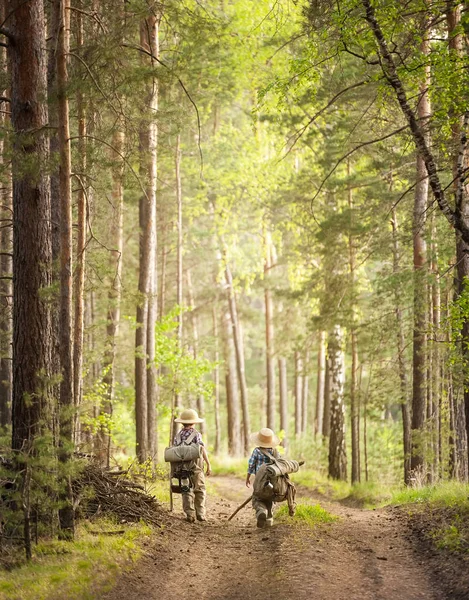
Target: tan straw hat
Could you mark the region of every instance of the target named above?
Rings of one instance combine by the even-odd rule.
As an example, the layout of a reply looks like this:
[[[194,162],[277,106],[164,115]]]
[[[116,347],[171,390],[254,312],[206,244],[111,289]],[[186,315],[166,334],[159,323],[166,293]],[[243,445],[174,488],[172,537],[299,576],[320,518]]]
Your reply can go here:
[[[190,424],[201,423],[205,420],[199,417],[197,411],[190,409],[184,409],[181,414],[180,417],[175,419],[175,423]]]
[[[273,431],[269,428],[262,428],[258,433],[252,434],[250,439],[252,443],[259,447],[266,448],[273,448],[279,445],[280,441]]]

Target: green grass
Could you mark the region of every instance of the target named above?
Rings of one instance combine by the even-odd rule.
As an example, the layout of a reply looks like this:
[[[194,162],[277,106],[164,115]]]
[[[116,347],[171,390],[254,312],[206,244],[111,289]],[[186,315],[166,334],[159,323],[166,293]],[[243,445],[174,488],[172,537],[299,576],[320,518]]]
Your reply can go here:
[[[469,485],[454,481],[450,481],[422,487],[420,488],[400,488],[393,493],[391,498],[389,504],[400,504],[423,503],[448,507],[469,506]]]
[[[341,500],[349,495],[351,487],[347,482],[331,480],[317,471],[300,467],[300,470],[296,473],[290,475],[291,480],[296,484],[318,492],[323,495],[332,500]]]
[[[226,456],[213,456],[211,459],[212,475],[228,476],[227,475],[237,476],[242,478],[246,477],[248,462],[248,458],[237,458]]]
[[[42,541],[33,548],[33,560],[9,571],[0,571],[0,599],[5,600],[44,600],[52,598],[56,600],[91,600],[111,588],[119,572],[131,566],[142,554],[140,542],[151,534],[151,529],[144,524],[116,525],[109,521],[84,522],[78,525],[74,542],[50,541]],[[103,533],[124,529],[124,534],[108,535]]]
[[[318,504],[312,504],[309,502],[301,500],[303,501],[298,502],[294,517],[289,516],[288,509],[288,505],[284,502],[275,513],[275,519],[284,523],[300,523],[305,524],[310,527],[314,527],[320,524],[329,523],[338,520],[338,517],[332,515]]]

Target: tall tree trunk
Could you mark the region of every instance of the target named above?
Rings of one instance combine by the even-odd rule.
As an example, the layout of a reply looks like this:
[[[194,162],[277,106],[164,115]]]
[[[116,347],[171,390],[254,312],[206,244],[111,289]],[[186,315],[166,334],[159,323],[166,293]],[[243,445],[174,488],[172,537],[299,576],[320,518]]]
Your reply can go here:
[[[288,419],[288,391],[287,368],[287,359],[281,356],[278,360],[279,382],[280,412],[280,428],[284,433],[284,437],[282,443],[283,447],[288,448],[288,436],[289,432]]]
[[[183,338],[183,316],[182,312],[183,304],[183,210],[182,199],[181,164],[180,134],[178,134],[176,139],[175,158],[176,193],[177,213],[177,264],[176,287],[176,302],[180,311],[177,318],[178,325],[177,330],[178,348],[182,352]],[[181,406],[182,401],[181,394],[176,390],[174,394],[174,398],[173,403],[176,410]],[[177,424],[174,423],[173,434],[177,433]]]
[[[70,0],[55,0],[54,9],[58,11],[59,21],[56,61],[57,73],[58,123],[59,160],[60,214],[60,358],[61,370],[60,393],[60,425],[61,447],[59,455],[61,462],[65,463],[70,459],[74,438],[73,351],[72,324],[72,294],[73,290],[72,273],[72,201],[71,178],[71,157],[68,92],[68,58],[70,50]],[[66,540],[74,537],[74,521],[73,498],[69,476],[65,476],[65,489],[62,493],[63,506],[59,510],[60,536]]]
[[[413,337],[413,379],[412,402],[412,439],[411,470],[423,474],[425,458],[426,388],[426,343],[427,313],[426,298],[425,267],[426,257],[425,226],[429,187],[427,171],[423,157],[419,152],[417,158],[417,170],[416,174],[417,182],[415,190],[413,220],[414,280],[414,314]],[[431,112],[428,90],[430,83],[430,66],[425,66],[425,78],[420,84],[420,98],[418,104],[418,115],[423,128],[425,126],[425,135],[428,144],[428,122]],[[423,39],[421,46],[421,53],[426,56],[429,52],[429,39]],[[425,28],[423,35],[428,35]]]
[[[138,285],[139,297],[136,322],[135,386],[136,430],[136,454],[139,461],[144,462],[148,455],[148,392],[147,385],[149,306],[149,296],[151,292],[152,280],[152,271],[154,267],[154,237],[156,214],[157,161],[157,133],[156,116],[158,97],[158,90],[156,78],[147,81],[146,102],[147,113],[140,127],[140,170],[142,179],[145,180],[145,192],[140,201],[139,211],[140,237],[139,281]],[[150,15],[140,22],[140,45],[148,52],[152,52],[156,48],[157,30],[157,19],[155,15]],[[153,56],[150,64],[155,65]]]
[[[228,451],[230,455],[235,456],[240,455],[240,435],[239,406],[235,349],[232,337],[231,315],[226,311],[223,317],[224,325],[225,372],[228,430]]]
[[[433,323],[433,339],[431,347],[433,368],[432,373],[432,379],[431,383],[433,392],[433,412],[432,416],[433,426],[434,475],[439,478],[441,464],[440,463],[441,456],[440,447],[441,431],[440,433],[441,419],[441,405],[442,399],[440,391],[441,385],[441,369],[440,350],[439,346],[441,337],[440,333],[441,323],[441,297],[438,262],[438,248],[436,240],[436,227],[433,219],[432,228],[432,258],[431,269],[434,278],[431,287],[431,296]]]
[[[322,434],[323,428],[324,404],[325,370],[326,364],[325,331],[319,332],[317,366],[317,378],[316,403],[314,425],[314,436],[316,437]]]
[[[323,420],[322,435],[324,441],[328,440],[330,433],[330,423],[331,401],[331,373],[330,362],[328,354],[326,349],[326,361],[325,365],[324,386],[324,403]]]
[[[191,270],[189,268],[186,274],[187,278],[188,298],[192,328],[193,348],[193,352],[194,360],[197,361],[198,357],[199,334],[198,331],[198,320],[195,311],[195,304],[194,297],[191,274]],[[205,411],[204,396],[200,392],[197,396],[197,402],[196,404],[198,413],[203,419]],[[203,435],[206,433],[205,422],[200,424],[200,430]]]
[[[411,467],[410,463],[411,451],[411,420],[409,408],[408,392],[409,388],[407,371],[404,354],[405,348],[404,326],[402,313],[400,293],[396,287],[395,296],[395,312],[397,327],[397,338],[398,360],[400,387],[400,399],[402,416],[403,432],[404,466],[404,483],[409,486],[411,479]],[[397,275],[400,271],[400,253],[398,235],[398,225],[396,209],[393,207],[392,218],[393,246],[393,273]]]
[[[224,255],[225,263],[225,274],[226,286],[232,329],[232,338],[234,343],[236,360],[236,368],[240,390],[242,414],[243,419],[242,422],[243,430],[244,450],[246,454],[249,452],[249,444],[250,422],[247,386],[245,374],[244,353],[243,343],[238,315],[237,306],[233,283],[233,280],[230,268],[226,260],[226,250]]]
[[[51,129],[49,138],[51,163],[56,167],[51,169],[50,178],[51,224],[52,238],[52,280],[54,289],[58,290],[60,286],[60,191],[58,162],[59,150],[57,91],[57,73],[56,62],[57,44],[60,19],[59,11],[51,7],[48,28],[48,39],[50,40],[47,75],[49,106],[49,122]],[[59,444],[59,412],[60,384],[59,379],[61,370],[60,357],[60,300],[58,292],[55,292],[51,300],[52,336],[52,373],[56,381],[51,387],[54,405],[53,428],[55,444]]]
[[[273,323],[274,313],[274,309],[271,290],[269,286],[271,278],[270,273],[273,266],[272,255],[272,242],[270,232],[265,229],[265,249],[264,271],[265,299],[265,316],[266,360],[267,398],[267,426],[273,430],[275,429],[275,370],[274,347],[274,327]]]
[[[329,446],[329,476],[334,479],[346,481],[347,477],[347,464],[345,440],[345,413],[344,394],[345,372],[343,344],[343,333],[341,327],[336,324],[328,336],[328,355],[330,363],[330,385],[331,407]]]
[[[7,5],[8,22],[12,43],[8,45],[11,79],[11,112],[14,141],[12,168],[13,188],[13,266],[14,270],[13,289],[13,382],[12,415],[12,449],[29,452],[33,441],[50,421],[48,387],[51,374],[51,345],[52,335],[49,303],[44,294],[51,284],[51,257],[50,196],[48,173],[49,150],[46,129],[48,122],[45,42],[46,34],[42,0],[11,0]]]
[[[308,372],[309,366],[309,352],[307,349],[304,354],[303,367],[302,390],[302,411],[301,418],[302,422],[301,427],[302,434],[306,433],[308,420],[309,388],[309,376]]]
[[[152,120],[151,124],[152,130],[151,136],[152,140],[151,148],[152,172],[153,183],[152,188],[153,195],[150,209],[151,229],[150,227],[149,286],[147,333],[147,435],[148,451],[154,466],[158,459],[157,399],[158,394],[157,385],[157,368],[155,362],[156,352],[155,341],[158,306],[157,237],[157,201],[156,197],[157,187],[158,161],[158,128],[157,117],[159,106],[159,83],[155,76],[152,81],[152,88],[149,107]],[[148,44],[152,53],[152,64],[154,68],[160,55],[159,40],[159,26],[161,14],[151,17],[150,28],[147,34],[148,38]]]
[[[123,185],[124,165],[122,159],[125,142],[125,135],[121,128],[117,128],[113,136],[113,150],[112,155],[113,163],[112,175],[113,179],[111,195],[112,205],[112,214],[110,220],[110,229],[111,249],[109,256],[110,283],[108,291],[107,303],[106,348],[103,360],[103,366],[104,372],[103,381],[106,386],[106,395],[102,410],[108,417],[113,415],[113,403],[115,391],[115,374],[116,344],[120,318],[122,281],[123,244],[124,189]],[[103,427],[100,433],[99,453],[101,464],[109,467],[110,462],[111,440],[109,427]]]
[[[82,175],[78,175],[79,184],[77,198],[78,217],[77,222],[77,240],[75,282],[75,303],[73,349],[73,394],[75,405],[74,425],[75,443],[79,443],[79,431],[78,408],[82,402],[83,341],[84,335],[84,298],[87,218],[87,192],[88,186]],[[79,140],[78,145],[79,165],[78,172],[82,174],[86,173],[87,165],[87,144],[86,140],[87,130],[86,108],[82,92],[78,90],[77,95],[78,129]],[[83,23],[83,14],[79,11],[76,16],[77,30],[77,41],[78,53],[82,52],[84,42]]]
[[[218,319],[218,303],[216,302],[213,307],[212,312],[214,346],[215,350],[214,359],[215,364],[213,376],[214,380],[214,404],[215,426],[215,439],[214,450],[215,454],[219,454],[221,449],[221,436],[220,413],[220,379],[219,356],[219,342]]]
[[[360,416],[359,393],[357,382],[358,364],[358,344],[356,328],[356,311],[355,307],[356,299],[355,281],[356,275],[356,252],[354,236],[354,222],[353,213],[354,209],[352,188],[350,184],[348,187],[348,205],[350,213],[350,229],[348,238],[349,246],[349,267],[350,283],[351,305],[351,350],[352,356],[350,394],[351,414],[351,443],[352,457],[351,480],[352,484],[360,483]],[[350,159],[347,162],[347,174],[350,180],[351,174],[351,168]]]
[[[8,165],[5,155],[7,149],[3,138],[0,142],[0,163],[3,175],[0,202],[2,206],[1,216],[5,223],[0,233],[0,248],[1,252],[0,261],[0,388],[0,428],[11,424],[12,369],[11,354],[12,332],[12,311],[11,307],[12,291],[12,219],[13,215],[12,196],[11,169]],[[0,47],[0,68],[3,73],[7,74],[7,59],[5,47]],[[0,107],[4,112],[0,112],[0,128],[7,129],[6,102],[1,102]],[[2,23],[6,20],[5,3],[0,4],[0,19]],[[8,90],[2,90],[0,96],[8,97]]]
[[[297,437],[301,434],[302,418],[302,409],[303,407],[302,398],[303,384],[302,386],[303,368],[303,361],[301,357],[301,353],[299,351],[295,351],[294,355],[295,363],[295,383],[294,387],[295,407],[295,434]]]
[[[469,384],[467,372],[469,364],[469,319],[465,318],[462,324],[461,333],[461,351],[463,367],[463,396],[464,410],[458,411],[459,398],[457,394],[454,396],[457,432],[458,438],[455,443],[460,449],[469,447]],[[452,127],[452,139],[453,143],[452,154],[454,188],[457,208],[465,225],[469,225],[469,202],[466,178],[462,182],[459,170],[460,149],[462,144],[461,133],[461,123],[454,119],[454,123]],[[462,56],[463,48],[463,42],[462,33],[457,30],[460,26],[462,5],[447,2],[447,18],[448,40],[450,55]],[[469,245],[457,231],[456,236],[456,292],[458,296],[462,294],[467,285],[466,281],[469,276]],[[468,480],[468,470],[469,456],[462,457],[458,465],[458,477],[463,480]],[[463,156],[464,167],[467,163],[467,157]],[[461,423],[462,418],[465,423]]]

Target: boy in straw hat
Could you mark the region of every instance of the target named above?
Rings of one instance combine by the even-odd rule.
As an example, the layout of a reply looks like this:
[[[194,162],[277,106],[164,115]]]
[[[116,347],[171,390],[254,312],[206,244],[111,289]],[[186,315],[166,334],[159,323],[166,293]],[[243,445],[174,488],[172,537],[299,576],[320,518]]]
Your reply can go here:
[[[194,464],[192,480],[193,478],[194,488],[182,494],[182,501],[183,509],[186,515],[186,520],[193,523],[196,517],[198,521],[206,521],[206,516],[205,503],[206,495],[205,480],[203,468],[203,461],[207,465],[206,472],[207,476],[211,476],[211,467],[207,452],[200,433],[193,427],[197,423],[201,423],[205,420],[200,418],[195,410],[191,409],[186,409],[181,412],[181,416],[174,421],[183,425],[182,429],[178,432],[174,438],[174,445],[177,446],[184,444],[199,444],[202,448],[202,459],[197,460]]]
[[[249,460],[246,481],[246,486],[250,488],[250,482],[251,476],[256,474],[262,464],[269,463],[270,460],[268,454],[270,454],[276,458],[280,456],[275,447],[279,445],[280,440],[270,428],[264,428],[251,436],[252,443],[256,445]],[[253,508],[256,512],[257,526],[261,528],[265,526],[272,526],[273,522],[272,507],[273,501],[263,501],[253,495],[252,504]]]

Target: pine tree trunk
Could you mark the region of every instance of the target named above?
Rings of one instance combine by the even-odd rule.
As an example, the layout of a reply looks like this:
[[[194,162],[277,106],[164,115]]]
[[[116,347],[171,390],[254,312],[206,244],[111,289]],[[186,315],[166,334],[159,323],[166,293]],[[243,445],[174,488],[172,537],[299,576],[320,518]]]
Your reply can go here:
[[[87,212],[87,186],[82,175],[78,175],[79,184],[77,198],[77,242],[75,276],[75,303],[73,349],[73,394],[75,406],[74,423],[75,444],[79,443],[80,436],[79,431],[78,408],[82,402],[82,386],[84,322],[84,299],[86,244]],[[77,171],[81,174],[86,173],[87,165],[87,144],[86,140],[87,130],[86,108],[82,92],[78,90],[77,95],[78,129],[79,140],[78,144],[79,166]],[[81,12],[77,12],[76,20],[77,26],[77,39],[78,53],[82,52],[84,40],[83,27],[83,16]]]
[[[176,194],[177,212],[177,264],[176,287],[176,302],[181,312],[183,307],[183,217],[182,194],[182,186],[180,170],[181,164],[180,137],[179,133],[176,140],[175,160]],[[177,330],[178,347],[182,351],[183,339],[183,315],[180,311],[177,318],[178,325]],[[176,411],[180,408],[182,401],[180,393],[177,390],[174,394],[173,404]],[[174,436],[177,432],[176,424],[174,424],[173,432]]]
[[[59,26],[59,12],[51,7],[48,27],[49,51],[47,80],[48,84],[49,112],[49,122],[51,129],[49,138],[51,163],[57,166],[59,154],[58,121],[57,92],[57,78],[56,57]],[[51,388],[54,404],[53,427],[55,444],[59,445],[59,412],[58,407],[60,395],[60,386],[59,379],[61,370],[60,359],[60,304],[59,293],[55,291],[51,301],[52,335],[52,372],[56,381]],[[51,170],[50,178],[51,225],[52,237],[52,279],[54,291],[60,289],[60,275],[59,271],[60,259],[60,187],[58,166]]]
[[[410,485],[411,475],[410,457],[411,455],[411,421],[409,407],[408,392],[409,388],[407,370],[404,357],[405,347],[404,327],[402,313],[400,293],[396,287],[395,296],[395,312],[397,327],[397,342],[401,408],[402,415],[403,431],[404,467],[404,484]],[[394,207],[392,214],[393,250],[393,273],[397,275],[400,271],[400,253],[398,235],[398,227],[397,214]]]
[[[107,303],[106,348],[103,360],[103,367],[104,371],[103,382],[106,386],[106,397],[101,410],[107,415],[112,416],[113,412],[113,404],[115,389],[115,374],[116,344],[119,327],[122,283],[121,283],[123,259],[123,227],[124,205],[124,189],[123,185],[124,165],[121,157],[124,151],[125,135],[122,130],[116,129],[113,136],[113,149],[112,158],[114,162],[112,173],[113,179],[111,195],[112,203],[112,214],[110,218],[110,229],[111,249],[109,256],[110,285],[108,291]],[[106,426],[99,433],[99,455],[101,464],[110,467],[111,437]]]
[[[314,435],[315,439],[318,435],[322,435],[323,427],[324,405],[325,370],[326,366],[325,345],[325,332],[321,331],[319,334],[319,340],[317,364],[317,378],[316,403],[314,425]]]
[[[12,369],[11,353],[12,335],[12,279],[12,248],[12,219],[13,215],[11,173],[11,169],[7,164],[5,139],[0,139],[0,162],[2,170],[6,176],[2,182],[3,188],[0,192],[0,202],[2,206],[1,215],[5,223],[0,233],[0,285],[0,429],[11,424]],[[0,47],[0,68],[3,74],[7,74],[7,59],[5,47]],[[7,116],[2,112],[0,116],[0,128],[5,130],[7,125]],[[5,22],[5,3],[0,4],[0,21]],[[4,97],[10,96],[8,90],[2,90],[0,95]],[[3,101],[0,105],[2,111],[6,111],[7,104]]]
[[[264,281],[265,289],[264,293],[265,297],[265,318],[266,360],[267,401],[267,427],[275,430],[275,370],[274,347],[274,324],[273,326],[274,311],[272,293],[269,287],[270,283],[270,272],[273,266],[272,255],[272,244],[270,232],[265,231],[265,242]]]
[[[42,0],[12,0],[7,4],[8,25],[14,43],[9,44],[8,51],[11,72],[11,113],[14,142],[12,167],[13,189],[13,270],[13,359],[12,438],[12,449],[29,451],[33,440],[41,433],[49,419],[48,381],[51,375],[51,326],[50,305],[43,292],[51,286],[51,261],[50,194],[48,174],[49,147],[46,129],[48,123],[47,96],[46,34]],[[31,170],[25,169],[25,165],[31,165]]]
[[[212,312],[213,332],[215,352],[214,357],[215,366],[213,375],[214,381],[214,406],[215,428],[215,439],[214,450],[215,454],[219,454],[221,449],[221,435],[220,412],[220,379],[219,356],[219,338],[217,301],[213,307]]]
[[[278,359],[279,383],[280,409],[280,428],[284,433],[284,437],[282,443],[283,447],[288,448],[288,436],[289,432],[288,419],[288,391],[287,368],[287,360],[282,357]]]
[[[331,400],[330,423],[329,450],[329,476],[334,479],[346,481],[347,477],[347,464],[345,440],[345,413],[344,394],[345,372],[343,344],[343,334],[340,326],[336,325],[328,335],[328,355],[330,363],[330,394]]]
[[[469,320],[465,319],[462,324],[461,331],[461,351],[464,374],[463,391],[463,400],[464,410],[459,409],[460,401],[456,394],[454,398],[456,436],[456,452],[458,456],[458,478],[464,481],[468,480],[468,470],[469,456],[467,455],[469,444],[469,384],[467,372],[469,364]],[[466,227],[469,223],[469,200],[467,192],[467,181],[462,182],[458,170],[458,160],[461,143],[461,124],[457,119],[453,119],[452,134],[453,147],[452,154],[454,188],[457,208],[460,212],[463,221]],[[461,235],[456,232],[456,292],[457,296],[462,294],[466,286],[465,280],[469,277],[469,244],[463,240]],[[463,51],[463,38],[459,30],[461,19],[461,5],[453,5],[448,3],[447,18],[448,40],[450,52],[461,55]]]
[[[145,182],[145,193],[140,200],[139,211],[140,237],[139,282],[138,284],[139,298],[136,322],[135,386],[136,438],[136,454],[139,461],[143,462],[147,459],[149,451],[148,444],[148,393],[147,384],[149,308],[149,298],[152,288],[152,271],[154,267],[155,257],[154,251],[156,219],[157,159],[157,127],[155,118],[158,105],[158,91],[156,79],[152,78],[147,83],[145,104],[147,109],[145,117],[140,127],[140,169],[141,177]],[[155,15],[150,15],[140,22],[140,44],[146,51],[150,52],[156,47],[157,33],[157,19]],[[154,59],[151,57],[151,64],[154,65]]]
[[[235,456],[240,455],[240,433],[239,410],[239,403],[237,385],[237,369],[235,351],[232,335],[233,328],[231,322],[231,316],[229,312],[226,312],[223,317],[224,325],[225,370],[226,390],[228,437],[228,451],[230,455]]]
[[[68,89],[68,57],[70,50],[70,0],[55,0],[54,9],[59,13],[59,24],[56,59],[57,71],[58,119],[59,163],[60,213],[60,355],[61,372],[60,393],[60,434],[62,443],[59,455],[61,462],[65,463],[69,461],[72,451],[70,444],[74,442],[74,403],[73,386],[74,378],[73,369],[72,302],[73,283],[72,278],[72,201],[71,178],[71,157]],[[63,507],[59,509],[60,537],[64,539],[72,539],[74,535],[74,520],[73,499],[69,477],[65,477],[65,488],[62,493]]]
[[[412,439],[411,470],[424,476],[425,448],[426,396],[426,343],[427,313],[426,298],[425,270],[426,253],[425,226],[429,184],[426,167],[420,152],[417,156],[417,169],[416,176],[417,182],[415,190],[413,220],[414,278],[414,314],[413,337],[413,378],[412,401]],[[423,127],[427,123],[431,110],[428,89],[430,82],[430,66],[425,68],[425,80],[420,83],[420,98],[418,104],[418,114]],[[429,40],[424,40],[421,45],[421,50],[424,55],[428,55],[429,49]]]
[[[195,304],[194,297],[191,274],[191,270],[188,268],[186,275],[187,279],[188,299],[190,314],[192,328],[193,348],[193,356],[195,361],[197,361],[198,357],[199,334],[198,333],[198,320],[195,311]],[[198,393],[196,405],[199,416],[203,418],[205,411],[204,396]],[[200,424],[200,430],[203,436],[206,434],[205,422]]]
[[[226,285],[232,330],[232,338],[234,343],[236,362],[236,369],[240,390],[242,414],[242,424],[243,430],[244,450],[246,454],[249,452],[249,445],[250,423],[247,386],[245,374],[244,355],[243,343],[238,315],[237,306],[231,271],[226,259],[226,251],[224,256],[225,262],[225,275]]]
[[[304,435],[307,429],[308,417],[309,391],[309,377],[308,373],[309,357],[309,352],[307,349],[305,352],[303,364],[302,392],[302,416],[301,414],[302,421],[301,430]]]
[[[358,342],[355,322],[356,320],[355,299],[356,293],[355,289],[356,261],[355,255],[356,253],[354,237],[353,233],[354,229],[353,212],[354,208],[353,201],[353,193],[350,184],[348,190],[348,203],[350,214],[350,229],[348,238],[349,246],[349,268],[352,318],[351,329],[351,350],[352,356],[350,394],[351,414],[351,437],[352,467],[351,480],[352,484],[360,483],[360,419],[359,392],[357,383],[358,363]],[[351,168],[350,159],[347,162],[347,174],[350,179],[351,176]]]
[[[303,363],[300,351],[295,351],[294,357],[295,359],[295,384],[294,388],[295,406],[295,434],[297,437],[301,435],[302,419],[302,406],[303,408],[302,398],[303,384],[302,386],[303,367]]]
[[[330,362],[329,357],[326,350],[325,374],[324,379],[324,402],[323,423],[322,432],[323,440],[325,441],[329,438],[330,432],[330,420],[331,398],[331,375]]]

